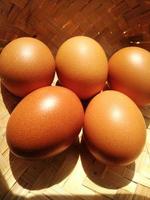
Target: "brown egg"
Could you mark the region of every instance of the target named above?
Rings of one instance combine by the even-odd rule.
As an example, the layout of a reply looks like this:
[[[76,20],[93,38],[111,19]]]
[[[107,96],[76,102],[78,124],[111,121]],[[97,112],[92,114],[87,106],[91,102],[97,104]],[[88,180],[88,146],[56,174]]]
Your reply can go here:
[[[50,85],[54,77],[55,65],[54,59],[51,52],[47,46],[42,42],[39,40],[33,38],[27,37],[23,37],[14,40],[9,43],[9,44],[5,46],[1,53],[0,58],[0,76],[2,80],[2,82],[8,90],[17,96],[23,97],[32,91],[38,88],[45,86]]]
[[[134,102],[128,97],[122,93],[112,90],[108,90],[110,91],[105,91],[95,96],[91,101],[88,106],[85,114],[84,127],[84,135],[87,146],[90,152],[100,161],[108,165],[126,165],[134,161],[138,156],[141,152],[145,143],[146,135],[146,131],[145,122],[143,117],[140,111]]]
[[[124,93],[134,100],[137,104],[142,106],[150,103],[150,52],[144,49],[137,47],[128,47],[121,49],[118,51],[113,55],[112,56],[109,61],[109,81],[112,89],[117,90]]]
[[[63,87],[55,86],[48,86],[36,90],[31,93],[24,98],[16,107],[12,113],[8,122],[6,133],[7,141],[10,148],[12,152],[18,156],[26,158],[44,158],[53,156],[63,151],[72,144],[76,137],[77,137],[83,123],[84,113],[82,105],[78,97],[70,90]]]
[[[107,63],[107,58],[103,49],[94,39],[84,36],[77,36],[69,39],[62,44],[58,50],[56,57],[56,69],[58,76],[59,79],[62,85],[74,91],[81,99],[85,99],[89,98],[97,93],[102,90],[105,84],[107,77],[108,68]]]

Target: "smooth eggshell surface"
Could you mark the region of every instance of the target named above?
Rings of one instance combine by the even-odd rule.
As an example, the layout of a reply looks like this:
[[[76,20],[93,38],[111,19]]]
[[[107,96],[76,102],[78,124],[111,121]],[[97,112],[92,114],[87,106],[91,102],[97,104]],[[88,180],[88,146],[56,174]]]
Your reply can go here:
[[[12,152],[17,155],[21,157],[28,158],[41,158],[50,157],[55,155],[61,152],[71,145],[75,138],[77,137],[83,123],[84,111],[81,103],[79,99],[73,92],[68,89],[62,87],[56,86],[49,86],[38,89],[26,96],[16,107],[12,113],[8,122],[6,134],[8,144]]]
[[[107,78],[108,67],[107,64],[107,58],[105,53],[103,49],[98,42],[97,43],[94,39],[84,36],[76,36],[69,39],[62,44],[58,50],[56,57],[56,69],[58,76],[59,79],[62,85],[72,90],[82,99],[86,99],[91,97],[103,89],[105,82]]]
[[[8,90],[14,94],[14,95],[22,97],[25,96],[32,91],[38,88],[45,86],[50,85],[53,80],[55,69],[55,64],[54,59],[50,50],[44,43],[37,39],[28,37],[23,37],[14,40],[7,44],[3,49],[0,55],[0,76],[2,80],[2,82]]]
[[[137,47],[128,47],[121,49],[118,51],[113,55],[112,56],[109,61],[109,79],[110,85],[112,89],[117,90],[124,93],[134,100],[138,105],[143,106],[149,104],[150,104],[150,52],[144,49]]]
[[[134,102],[130,98],[123,94],[117,91],[109,90],[110,91],[105,91],[95,96],[91,101],[88,106],[85,114],[84,127],[84,137],[90,152],[99,160],[104,163],[108,165],[126,165],[134,161],[138,156],[141,152],[145,143],[146,135],[146,131],[145,122],[143,117],[140,111]]]

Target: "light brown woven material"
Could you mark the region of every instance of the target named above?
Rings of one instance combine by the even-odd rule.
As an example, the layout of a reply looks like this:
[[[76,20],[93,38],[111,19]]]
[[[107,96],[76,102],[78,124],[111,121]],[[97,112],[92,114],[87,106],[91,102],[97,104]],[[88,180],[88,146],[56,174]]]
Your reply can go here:
[[[82,146],[77,142],[65,152],[51,159],[43,161],[30,161],[19,159],[10,153],[6,142],[5,135],[6,127],[9,116],[7,109],[11,110],[20,99],[14,98],[2,87],[3,98],[0,94],[0,200],[15,200],[19,199],[44,200],[107,200],[115,199],[120,200],[146,200],[150,199],[150,125],[149,127],[150,120],[146,119],[147,129],[147,141],[142,153],[136,162],[126,167],[106,167],[95,160],[87,151],[83,144]],[[16,37],[25,36],[37,37],[47,44],[55,54],[61,43],[68,38],[75,35],[86,35],[94,38],[100,42],[109,56],[115,51],[123,46],[134,45],[140,46],[150,50],[150,0],[68,0],[0,0],[0,46],[3,46]]]

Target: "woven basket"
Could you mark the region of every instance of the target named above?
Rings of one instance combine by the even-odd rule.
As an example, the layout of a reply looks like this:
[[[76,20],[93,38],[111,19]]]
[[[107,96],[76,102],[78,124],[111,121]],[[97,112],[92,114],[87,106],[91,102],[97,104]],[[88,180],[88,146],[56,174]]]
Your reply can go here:
[[[113,199],[122,200],[146,200],[150,199],[150,125],[149,127],[150,120],[145,119],[147,127],[147,141],[142,153],[135,162],[128,166],[124,167],[107,167],[96,161],[78,141],[74,144],[66,151],[56,157],[43,161],[30,161],[19,159],[10,153],[5,138],[5,132],[9,114],[19,100],[18,98],[14,98],[5,88],[1,87],[0,104],[0,200],[15,200],[19,199],[44,200],[81,200],[109,200]],[[104,48],[108,57],[119,48],[132,45],[142,47],[150,51],[150,0],[54,0],[0,0],[0,49],[10,41],[15,38],[23,36],[29,36],[38,38],[47,44],[55,55],[58,48],[63,41],[75,35],[84,35],[89,36],[97,40]]]

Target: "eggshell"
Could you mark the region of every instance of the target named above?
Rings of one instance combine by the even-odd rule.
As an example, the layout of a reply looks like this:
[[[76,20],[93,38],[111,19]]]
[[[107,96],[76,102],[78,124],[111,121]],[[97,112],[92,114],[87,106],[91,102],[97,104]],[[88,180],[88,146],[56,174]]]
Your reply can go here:
[[[145,105],[150,104],[150,52],[144,49],[137,47],[128,47],[121,49],[118,51],[113,55],[112,56],[109,61],[109,79],[110,85],[112,89],[117,90],[124,93],[134,100],[137,104],[141,106]]]
[[[94,39],[84,36],[76,36],[69,39],[62,44],[58,50],[56,57],[56,69],[58,76],[59,79],[62,85],[72,90],[82,99],[86,99],[91,97],[103,89],[105,82],[107,78],[108,69],[107,62],[107,58],[105,53],[103,49],[98,42],[97,43]]]
[[[14,94],[14,95],[22,97],[25,96],[32,91],[38,88],[45,86],[50,85],[54,77],[55,65],[54,59],[50,50],[44,43],[37,39],[32,38],[28,37],[23,37],[14,40],[7,44],[3,49],[0,55],[0,76],[2,80],[2,82],[8,90]]]
[[[108,90],[110,91],[105,91],[97,95],[92,99],[87,108],[85,113],[84,128],[84,135],[87,146],[90,152],[100,161],[108,165],[126,165],[134,161],[138,156],[141,152],[144,146],[146,137],[146,128],[144,119],[140,111],[134,102],[128,97],[122,93],[112,90]]]
[[[10,148],[12,152],[18,156],[26,158],[44,158],[53,156],[63,151],[70,146],[75,139],[77,137],[83,123],[84,113],[82,105],[78,97],[71,91],[63,87],[55,86],[50,86],[48,87],[44,87],[40,89],[36,90],[25,97],[16,107],[12,113],[8,122],[6,133],[7,141]]]

